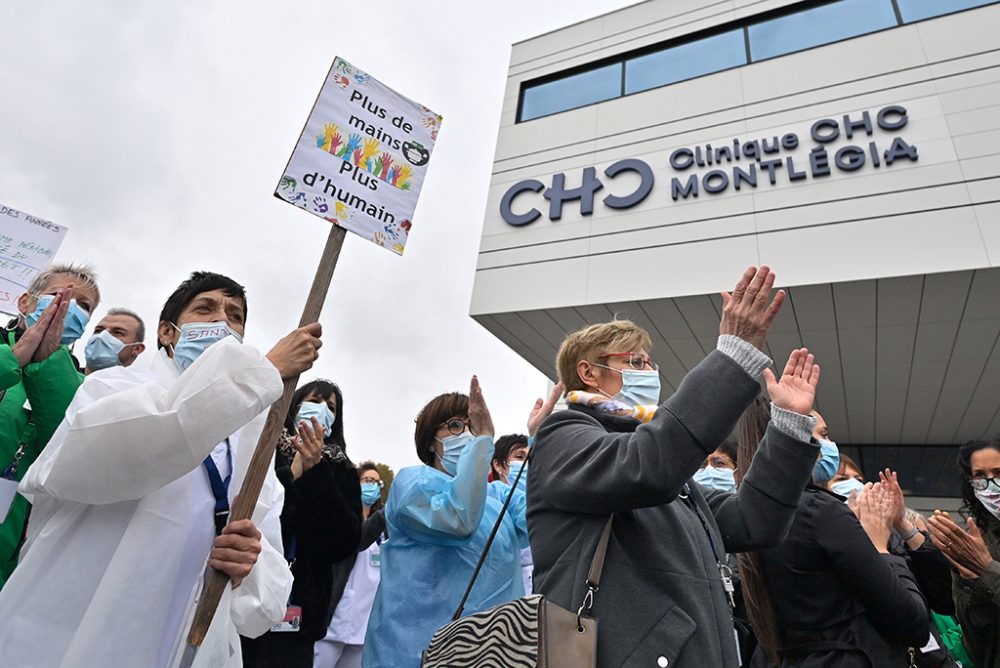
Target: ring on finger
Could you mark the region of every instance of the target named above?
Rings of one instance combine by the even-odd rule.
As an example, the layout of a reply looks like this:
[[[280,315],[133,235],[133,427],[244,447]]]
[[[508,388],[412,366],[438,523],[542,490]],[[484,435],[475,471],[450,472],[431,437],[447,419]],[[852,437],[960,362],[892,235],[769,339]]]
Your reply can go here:
[[[950,540],[945,546],[946,549],[951,548],[954,542],[954,540]]]

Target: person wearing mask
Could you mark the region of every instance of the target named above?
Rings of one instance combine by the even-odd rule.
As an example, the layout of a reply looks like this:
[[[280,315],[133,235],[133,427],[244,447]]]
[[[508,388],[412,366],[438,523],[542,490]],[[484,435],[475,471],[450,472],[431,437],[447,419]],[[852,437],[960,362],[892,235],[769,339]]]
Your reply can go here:
[[[284,489],[284,505],[281,511],[282,540],[294,580],[289,604],[300,612],[300,626],[284,624],[257,638],[241,637],[244,668],[310,668],[313,662],[314,643],[325,635],[327,611],[332,584],[332,568],[334,563],[354,554],[360,537],[362,513],[357,469],[345,454],[343,395],[338,386],[328,380],[314,380],[296,389],[286,418],[285,429],[275,454],[275,472]]]
[[[521,434],[508,434],[496,439],[494,454],[491,463],[491,480],[498,480],[510,484],[527,460],[529,445],[528,436]],[[526,477],[522,475],[522,491],[526,481]]]
[[[750,665],[789,668],[858,668],[910,666],[909,648],[921,648],[928,640],[929,616],[925,601],[903,558],[888,552],[892,521],[891,504],[882,485],[867,485],[858,496],[858,518],[839,496],[829,491],[814,479],[805,488],[786,539],[781,545],[740,557],[743,586],[750,618],[759,643]],[[759,454],[756,444],[771,420],[766,403],[758,401],[742,416],[739,429],[740,465],[736,477],[746,483],[750,470],[746,469]]]
[[[962,477],[961,487],[962,509],[968,516],[965,531],[947,514],[937,510],[929,521],[931,538],[952,565],[953,593],[967,651],[977,668],[1000,668],[1000,439],[967,443],[959,449],[958,462]]]
[[[248,310],[244,288],[230,278],[210,272],[195,272],[174,291],[161,310],[157,333],[159,350],[149,369],[115,367],[90,375],[78,390],[50,443],[26,473],[19,490],[35,504],[21,561],[0,596],[0,655],[5,666],[58,666],[68,668],[103,666],[174,667],[181,658],[207,565],[231,578],[192,667],[237,668],[242,665],[238,634],[259,635],[281,620],[291,588],[291,576],[283,555],[279,517],[283,493],[274,473],[269,469],[251,519],[228,521],[228,508],[241,487],[270,405],[282,395],[283,382],[310,368],[319,354],[321,328],[317,322],[290,332],[265,355],[242,343]]]
[[[845,454],[839,454],[840,463],[835,474],[827,484],[827,488],[839,495],[849,499],[861,490],[866,482],[866,480],[860,468],[852,458]]]
[[[829,438],[828,426],[821,414],[814,409],[811,414],[815,419],[815,425],[811,436],[820,444],[820,455],[814,467],[812,481],[821,486],[827,486],[836,475],[840,467],[841,457],[837,444]]]
[[[693,475],[693,480],[702,486],[726,492],[734,492],[736,488],[735,475],[737,456],[737,446],[735,442],[727,439],[714,451],[706,457],[698,471]]]
[[[366,629],[380,580],[381,568],[381,546],[385,538],[385,524],[382,499],[384,483],[374,462],[366,461],[358,466],[361,483],[361,497],[363,516],[362,534],[357,553],[353,559],[346,559],[334,565],[334,597],[328,617],[326,636],[315,644],[313,668],[360,668]],[[341,579],[341,572],[346,572],[346,579]]]
[[[62,420],[69,404],[83,379],[68,348],[82,336],[91,315],[101,300],[93,268],[87,265],[54,264],[38,274],[18,300],[19,316],[9,323],[0,347],[0,479],[0,588],[4,585],[16,566],[30,506],[27,500],[15,491],[18,483],[46,445]]]
[[[422,465],[404,468],[395,476],[385,511],[388,540],[381,547],[381,580],[368,624],[362,662],[365,668],[418,668],[421,655],[436,630],[451,621],[511,488],[501,481],[488,482],[493,446],[494,427],[477,377],[473,376],[469,395],[455,392],[439,395],[426,404],[416,418],[414,441]],[[465,614],[475,613],[524,595],[520,566],[520,552],[527,544],[524,494],[513,489],[513,496],[464,609]],[[529,418],[529,436],[552,409],[552,405],[538,400]]]
[[[98,323],[84,350],[85,360],[84,374],[88,375],[95,371],[116,366],[129,367],[145,349],[145,325],[140,316],[131,310],[123,308],[112,308]]]
[[[556,412],[541,425],[529,458],[528,513],[536,591],[561,606],[598,619],[597,664],[601,666],[667,666],[736,668],[739,664],[726,553],[777,544],[783,539],[819,449],[809,442],[813,419],[809,415],[820,371],[806,350],[794,350],[779,382],[766,366],[771,362],[761,351],[771,324],[784,299],[784,292],[769,300],[775,276],[767,267],[746,270],[732,294],[724,293],[718,347],[686,375],[675,394],[660,405],[659,374],[647,351],[652,345],[647,331],[624,319],[590,326],[567,336],[557,355],[557,369],[567,391],[568,410]],[[690,480],[702,463],[729,435],[743,410],[761,392],[757,377],[763,370],[777,417],[764,439],[762,464],[756,465],[736,494],[706,489]],[[599,593],[588,589],[585,574],[610,517],[612,526]]]

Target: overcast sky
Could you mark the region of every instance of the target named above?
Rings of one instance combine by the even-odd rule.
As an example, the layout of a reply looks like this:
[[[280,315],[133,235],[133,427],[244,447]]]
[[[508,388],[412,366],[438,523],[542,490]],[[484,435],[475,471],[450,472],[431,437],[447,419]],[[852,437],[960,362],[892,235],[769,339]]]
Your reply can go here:
[[[58,261],[92,261],[99,271],[103,300],[90,328],[110,306],[133,307],[148,322],[147,356],[155,355],[155,323],[165,297],[194,269],[225,273],[248,287],[247,342],[265,350],[297,324],[328,230],[326,222],[271,196],[331,62],[338,55],[444,117],[404,258],[349,234],[322,317],[325,345],[316,367],[303,378],[328,377],[343,387],[348,452],[357,461],[371,457],[398,468],[416,463],[412,421],[422,405],[437,393],[467,389],[471,373],[479,374],[498,432],[522,431],[531,403],[546,390],[546,379],[467,315],[512,43],[631,3],[611,0],[472,2],[202,2],[12,2],[0,4],[0,203],[69,227]]]

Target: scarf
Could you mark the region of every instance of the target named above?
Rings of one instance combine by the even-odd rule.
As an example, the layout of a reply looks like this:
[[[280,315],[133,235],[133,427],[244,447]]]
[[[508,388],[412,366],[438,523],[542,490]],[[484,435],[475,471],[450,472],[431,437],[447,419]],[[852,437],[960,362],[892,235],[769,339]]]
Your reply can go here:
[[[292,436],[287,430],[283,430],[279,437],[277,449],[290,463],[293,461],[296,453]],[[334,443],[328,443],[324,442],[323,449],[323,456],[328,459],[333,463],[340,463],[349,461],[346,454],[340,446]]]
[[[599,394],[580,391],[570,391],[567,395],[566,400],[568,404],[577,404],[589,407],[602,412],[627,417],[632,417],[643,423],[647,423],[654,417],[657,406],[653,405],[632,406]]]

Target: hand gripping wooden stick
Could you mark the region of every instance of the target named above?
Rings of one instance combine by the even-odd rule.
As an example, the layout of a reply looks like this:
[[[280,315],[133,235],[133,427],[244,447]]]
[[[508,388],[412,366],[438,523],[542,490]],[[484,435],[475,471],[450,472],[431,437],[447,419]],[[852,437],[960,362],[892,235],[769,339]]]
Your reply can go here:
[[[271,466],[278,438],[299,379],[297,375],[285,381],[282,397],[269,408],[266,422],[249,465],[244,481],[230,512],[229,522],[251,518],[266,476]],[[346,229],[332,224],[331,230],[300,320],[299,327],[318,321],[344,241]],[[188,645],[194,648],[201,646],[225,589],[229,584],[229,577],[220,571],[212,569],[206,573],[206,579],[187,640]]]

